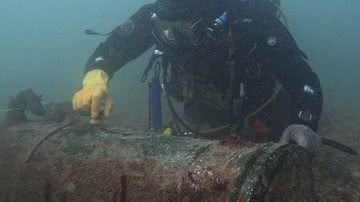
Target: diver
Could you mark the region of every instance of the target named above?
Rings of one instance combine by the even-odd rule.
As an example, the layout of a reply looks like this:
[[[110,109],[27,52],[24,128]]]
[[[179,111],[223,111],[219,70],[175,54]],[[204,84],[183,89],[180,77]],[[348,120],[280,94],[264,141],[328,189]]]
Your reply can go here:
[[[100,116],[99,108],[102,102],[104,106],[104,117],[109,118],[112,105],[112,100],[107,87],[109,81],[117,71],[127,63],[135,59],[152,47],[156,47],[151,61],[159,60],[162,68],[164,88],[169,101],[173,99],[184,103],[184,118],[172,109],[175,118],[182,127],[203,134],[215,128],[228,128],[231,133],[246,133],[247,129],[251,129],[249,139],[256,141],[279,141],[283,143],[297,143],[312,152],[316,151],[321,141],[316,133],[322,110],[323,98],[320,81],[307,62],[307,58],[304,52],[300,50],[281,17],[280,0],[245,0],[241,1],[229,0],[158,0],[142,7],[126,21],[108,34],[107,40],[99,45],[86,64],[83,88],[74,95],[73,102],[74,110],[90,112],[92,120]],[[88,30],[87,34],[97,34]]]

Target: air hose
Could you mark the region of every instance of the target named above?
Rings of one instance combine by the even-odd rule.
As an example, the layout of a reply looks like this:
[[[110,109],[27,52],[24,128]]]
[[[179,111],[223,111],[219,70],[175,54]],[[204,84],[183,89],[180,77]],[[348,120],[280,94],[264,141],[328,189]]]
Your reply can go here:
[[[196,135],[207,135],[221,132],[227,130],[231,128],[231,125],[229,124],[225,124],[221,126],[214,128],[213,128],[202,130],[197,127],[195,130],[182,119],[176,111],[169,95],[166,95],[168,106],[173,118],[174,123],[178,134],[182,134],[183,133],[180,128],[180,126],[184,128],[187,132],[191,132]],[[168,76],[166,72],[164,72],[163,75],[163,81],[165,85],[165,87],[167,86],[167,82]]]
[[[178,131],[176,131],[180,134],[182,133],[178,124],[179,122],[184,129],[197,135],[207,135],[217,133],[230,129],[231,125],[229,124],[225,124],[221,126],[214,128],[206,129],[202,130],[197,128],[198,129],[193,129],[181,118],[180,117],[176,111],[169,96],[167,96],[167,100],[170,111],[171,112],[176,126]]]

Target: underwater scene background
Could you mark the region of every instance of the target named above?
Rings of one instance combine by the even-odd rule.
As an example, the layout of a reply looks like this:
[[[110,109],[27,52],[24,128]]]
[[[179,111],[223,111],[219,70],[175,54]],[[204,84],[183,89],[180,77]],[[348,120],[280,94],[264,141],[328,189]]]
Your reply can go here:
[[[85,62],[99,42],[104,40],[104,37],[84,35],[84,29],[90,28],[102,32],[108,32],[125,20],[142,5],[153,1],[136,0],[128,1],[103,0],[75,1],[66,0],[62,1],[46,0],[27,1],[23,0],[1,0],[0,5],[0,53],[0,103],[1,109],[5,109],[9,97],[19,90],[31,87],[44,96],[44,102],[55,101],[69,101],[75,92],[80,88]],[[360,111],[360,93],[357,88],[360,84],[360,61],[359,57],[360,43],[359,37],[360,29],[360,2],[355,0],[312,1],[308,0],[300,1],[283,0],[281,5],[288,20],[289,28],[300,46],[309,56],[309,61],[321,80],[324,92],[324,117],[352,116],[357,117]],[[130,63],[118,73],[111,82],[111,92],[116,102],[114,112],[122,112],[130,116],[139,117],[146,108],[147,86],[140,83],[140,78],[150,56],[148,52],[135,61]],[[0,118],[5,114],[1,111]]]

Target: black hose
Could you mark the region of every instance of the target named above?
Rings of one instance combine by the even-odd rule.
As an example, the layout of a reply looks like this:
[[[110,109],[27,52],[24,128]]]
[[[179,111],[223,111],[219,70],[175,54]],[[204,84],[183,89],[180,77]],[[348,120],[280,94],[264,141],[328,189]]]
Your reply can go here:
[[[178,114],[175,109],[169,95],[166,95],[167,100],[170,111],[173,117],[175,126],[177,129],[179,133],[181,133],[180,126],[179,128],[178,122],[180,123],[182,127],[191,132],[194,133],[194,130],[187,124],[185,122]],[[224,125],[219,127],[203,130],[201,130],[197,129],[197,134],[201,135],[205,135],[209,134],[214,133],[225,130],[231,127],[231,125],[229,124],[224,124]],[[167,78],[167,76],[165,72],[163,75],[163,80],[164,84],[166,84]]]
[[[154,64],[160,56],[160,55],[153,54],[151,57],[149,62],[141,78],[141,82],[143,83],[147,80],[148,76],[149,73],[152,68],[153,68]],[[157,71],[156,74],[160,74],[159,70],[155,70]]]
[[[90,35],[101,36],[108,36],[112,34],[114,32],[106,33],[108,34],[100,33],[97,32],[87,29],[86,28],[85,33],[86,35]]]
[[[345,145],[336,141],[329,139],[325,138],[321,138],[322,144],[329,146],[336,149],[344,152],[349,154],[358,156],[358,153],[353,149],[348,146]]]
[[[167,94],[166,98],[167,96],[167,100],[169,108],[174,118],[174,120],[180,122],[181,125],[187,130],[192,132],[193,131],[191,127],[184,122],[179,116],[176,111],[171,101],[169,96]]]

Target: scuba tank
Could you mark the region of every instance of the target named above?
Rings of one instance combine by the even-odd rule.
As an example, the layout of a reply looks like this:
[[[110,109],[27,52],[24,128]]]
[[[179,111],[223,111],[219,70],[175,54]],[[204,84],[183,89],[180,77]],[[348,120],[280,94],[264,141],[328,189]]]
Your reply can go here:
[[[157,131],[162,129],[162,114],[161,93],[162,89],[160,79],[161,65],[159,61],[158,62],[159,57],[161,57],[163,53],[159,50],[155,50],[145,71],[142,77],[142,82],[146,81],[150,70],[154,67],[154,76],[149,83],[148,88],[149,95],[148,98],[148,124],[149,130],[153,131]]]
[[[161,97],[161,86],[160,82],[159,77],[154,77],[149,84],[149,129],[152,131],[156,131],[161,129],[162,127],[162,116]]]

